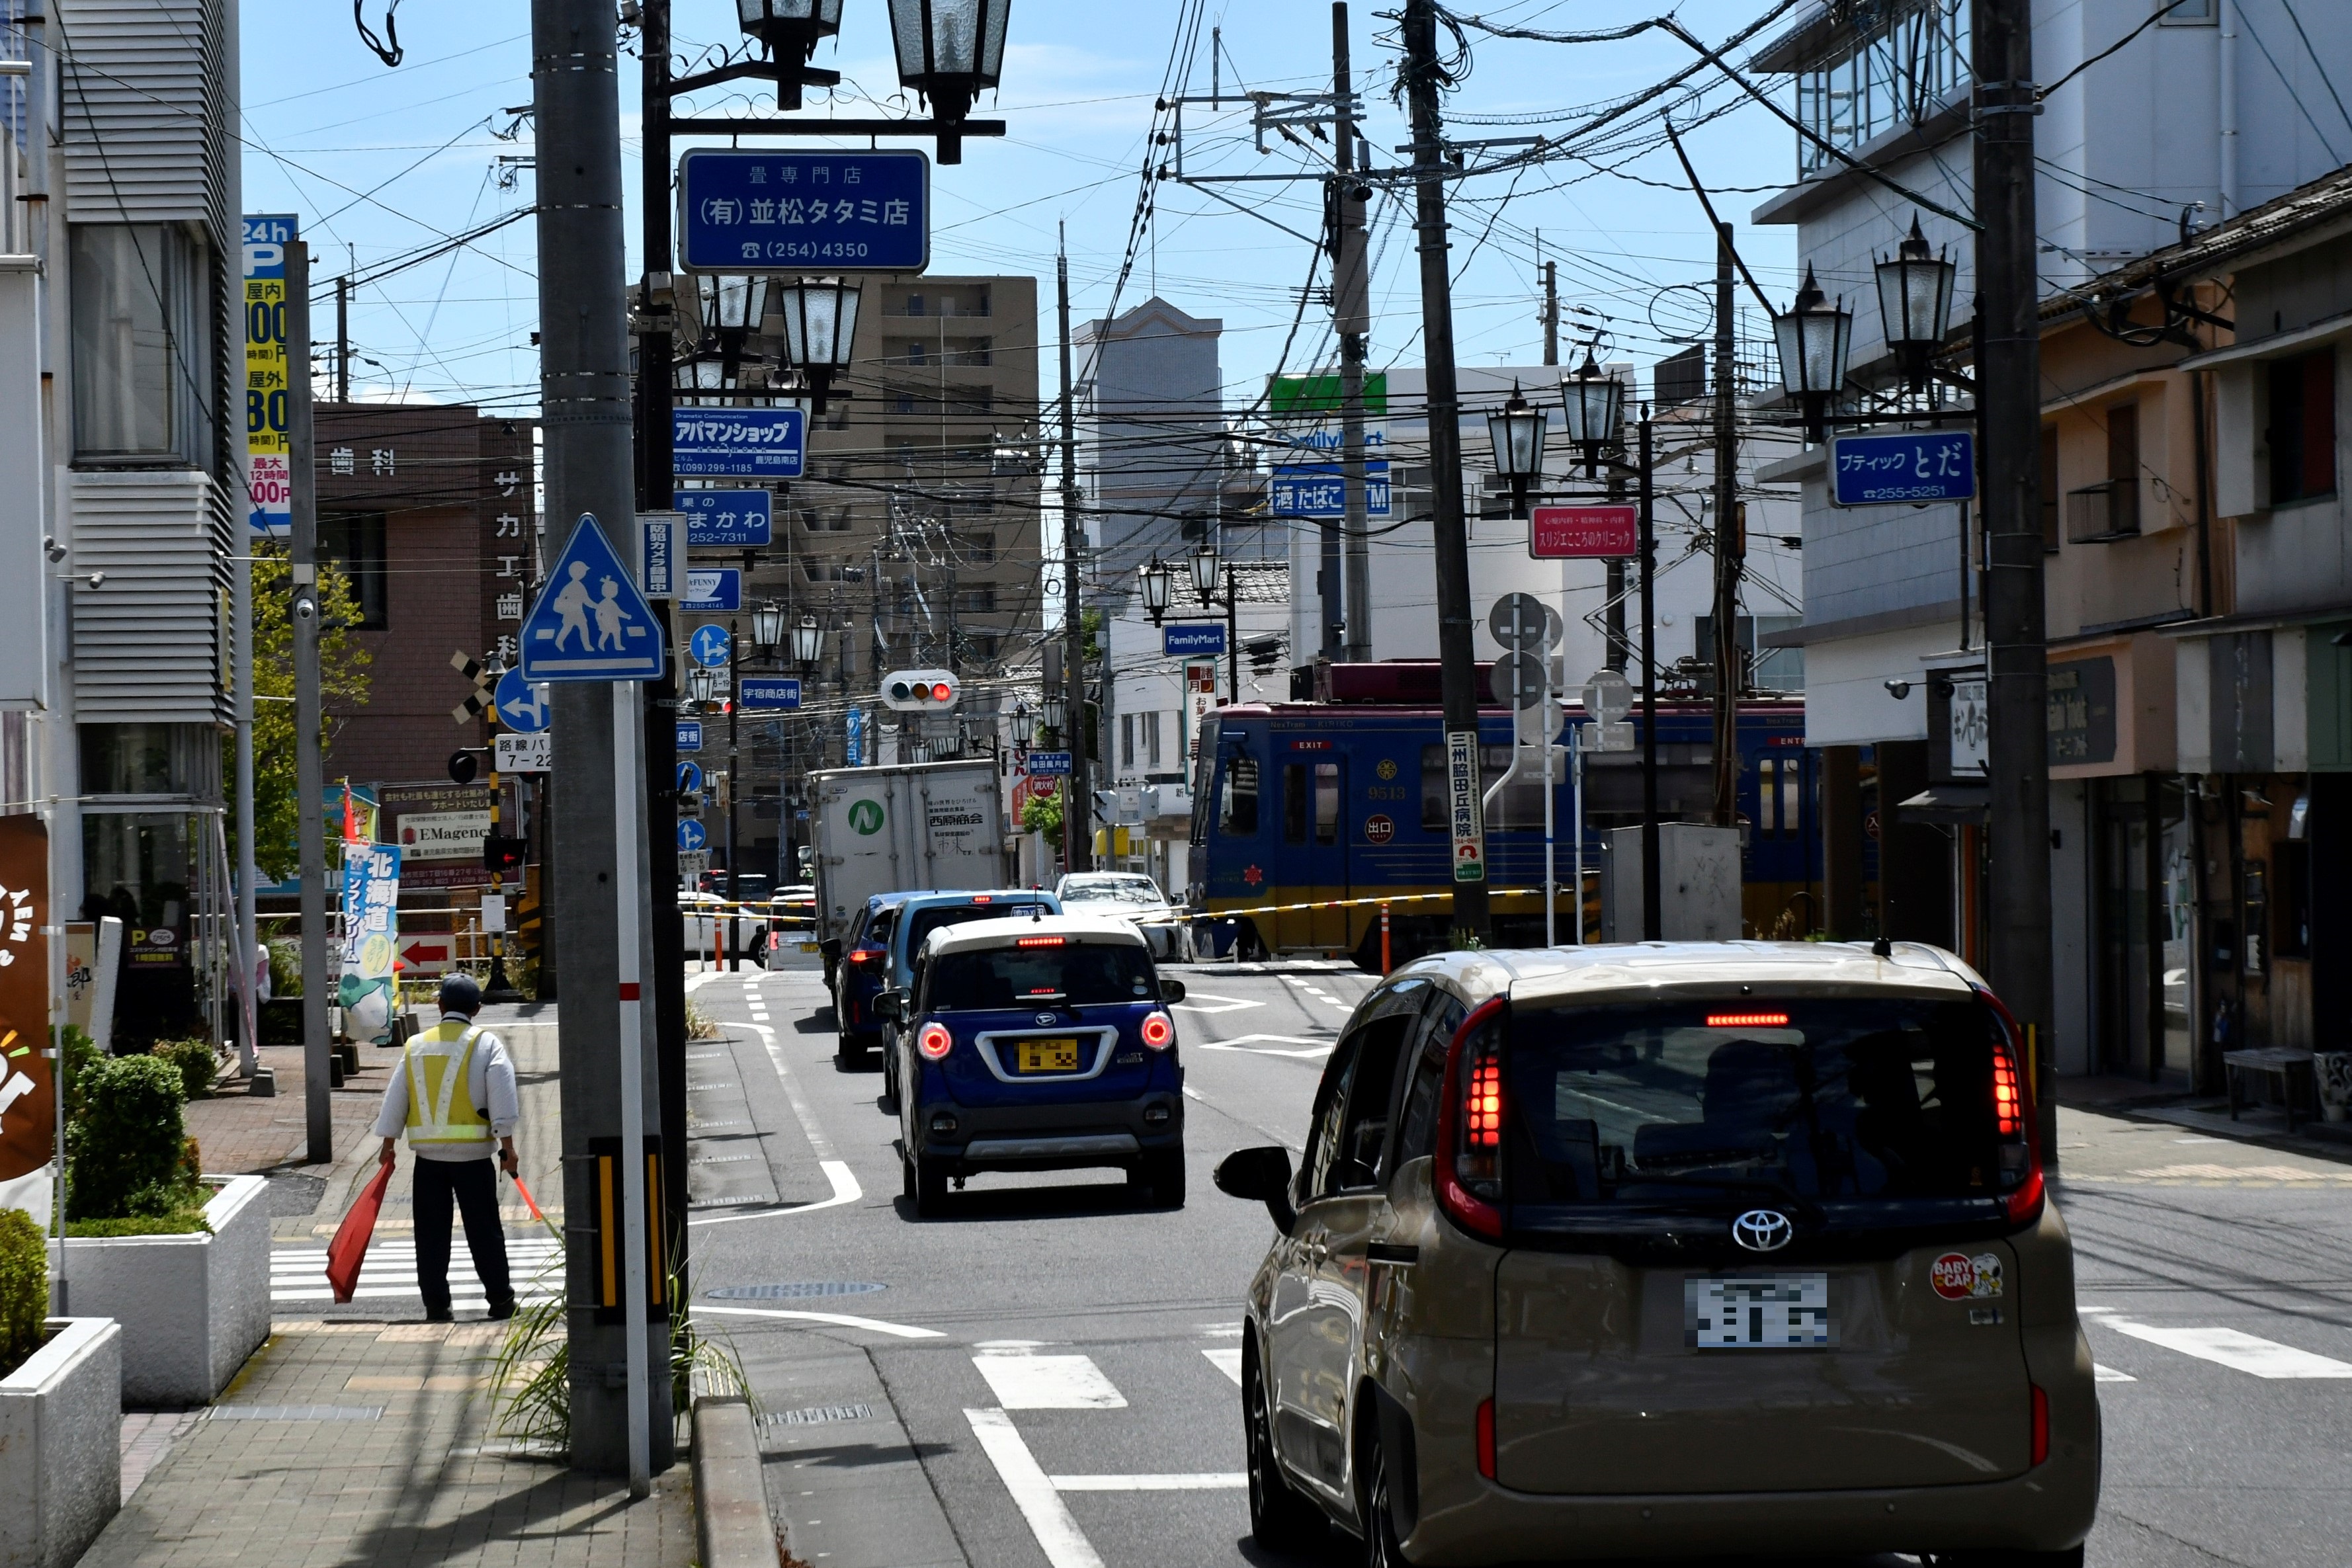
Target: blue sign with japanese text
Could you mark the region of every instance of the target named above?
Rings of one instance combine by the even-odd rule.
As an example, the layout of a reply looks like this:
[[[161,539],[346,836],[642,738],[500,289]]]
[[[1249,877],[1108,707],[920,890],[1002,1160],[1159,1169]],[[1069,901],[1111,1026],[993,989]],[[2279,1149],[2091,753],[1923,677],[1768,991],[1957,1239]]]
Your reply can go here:
[[[680,265],[686,271],[761,272],[775,270],[924,272],[929,264],[930,158],[918,149],[807,152],[695,149],[678,161]]]
[[[1072,754],[1068,751],[1033,751],[1027,755],[1027,772],[1032,777],[1068,776],[1072,770]]]
[[[703,727],[700,721],[677,720],[676,724],[676,749],[681,752],[698,752],[703,748]]]
[[[677,824],[677,843],[679,850],[686,852],[695,852],[702,850],[708,845],[708,832],[700,820],[681,819]]]
[[[845,761],[846,766],[856,767],[866,765],[866,743],[867,726],[866,710],[856,706],[845,709]]]
[[[1338,465],[1294,465],[1274,467],[1269,485],[1269,509],[1272,515],[1319,518],[1344,517],[1346,511],[1345,479]],[[1368,464],[1365,486],[1367,517],[1384,517],[1391,516],[1391,484],[1385,461]]]
[[[674,473],[686,477],[800,477],[804,468],[805,415],[796,408],[681,407],[673,411]]]
[[[1837,436],[1832,441],[1831,465],[1834,504],[1843,507],[1969,500],[1976,494],[1976,466],[1973,432],[1966,430],[1936,430]]]
[[[1225,626],[1220,622],[1201,623],[1171,623],[1163,626],[1163,655],[1170,657],[1203,657],[1223,655],[1228,652]]]
[[[685,594],[678,603],[681,610],[690,612],[734,612],[741,609],[741,573],[739,568],[696,568],[687,570]]]
[[[801,702],[801,683],[799,679],[789,677],[747,677],[740,681],[740,703],[745,711],[798,709]]]
[[[692,548],[763,547],[772,544],[772,493],[764,489],[709,489],[674,492],[674,508],[687,519],[687,544]]]

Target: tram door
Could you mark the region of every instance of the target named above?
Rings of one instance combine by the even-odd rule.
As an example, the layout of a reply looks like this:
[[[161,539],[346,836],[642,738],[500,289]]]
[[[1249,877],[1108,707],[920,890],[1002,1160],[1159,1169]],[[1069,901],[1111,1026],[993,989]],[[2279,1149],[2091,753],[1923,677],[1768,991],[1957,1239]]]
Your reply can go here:
[[[1347,899],[1350,890],[1345,808],[1345,757],[1337,751],[1293,756],[1282,765],[1284,862],[1281,899],[1285,904]],[[1347,909],[1291,910],[1275,916],[1276,946],[1285,950],[1324,949],[1337,951],[1349,947]]]

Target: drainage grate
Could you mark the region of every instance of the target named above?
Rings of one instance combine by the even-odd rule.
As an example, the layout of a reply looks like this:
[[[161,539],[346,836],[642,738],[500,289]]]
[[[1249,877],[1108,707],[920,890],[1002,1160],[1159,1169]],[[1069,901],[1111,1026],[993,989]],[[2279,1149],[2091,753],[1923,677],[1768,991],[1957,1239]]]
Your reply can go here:
[[[207,1414],[211,1420],[308,1421],[373,1421],[382,1418],[383,1406],[245,1406],[225,1405],[213,1406]]]
[[[789,1427],[871,1419],[875,1414],[870,1406],[861,1404],[815,1406],[764,1414],[761,1418],[761,1425],[772,1427]]]
[[[761,1156],[748,1154],[692,1156],[688,1162],[693,1165],[703,1165],[721,1163],[737,1163],[759,1160]]]
[[[728,1287],[705,1291],[706,1300],[762,1300],[855,1295],[879,1291],[887,1287],[879,1283],[847,1281],[804,1281]]]

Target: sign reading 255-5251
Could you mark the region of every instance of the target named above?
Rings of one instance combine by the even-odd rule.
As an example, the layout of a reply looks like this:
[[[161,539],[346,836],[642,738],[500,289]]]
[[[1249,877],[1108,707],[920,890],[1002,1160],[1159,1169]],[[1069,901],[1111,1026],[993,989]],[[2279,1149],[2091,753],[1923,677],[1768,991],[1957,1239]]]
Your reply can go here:
[[[683,269],[708,272],[766,272],[782,267],[835,272],[877,271],[920,273],[929,267],[929,156],[918,150],[805,152],[697,149],[680,158],[678,229]]]

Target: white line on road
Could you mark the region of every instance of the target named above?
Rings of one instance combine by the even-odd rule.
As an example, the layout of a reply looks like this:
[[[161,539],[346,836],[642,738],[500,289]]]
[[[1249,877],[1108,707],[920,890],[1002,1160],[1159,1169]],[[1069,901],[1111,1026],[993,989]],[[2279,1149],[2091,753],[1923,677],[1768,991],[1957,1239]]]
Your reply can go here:
[[[804,1204],[761,1208],[755,1211],[720,1216],[688,1221],[690,1228],[756,1219],[809,1213],[857,1202],[864,1197],[862,1187],[846,1163],[836,1159],[826,1159],[818,1162],[832,1188],[832,1195],[826,1198]]]
[[[1333,1048],[1333,1042],[1310,1040],[1303,1038],[1260,1033],[1255,1033],[1218,1041],[1200,1041],[1195,1043],[1195,1049],[1241,1051],[1252,1054],[1302,1058],[1326,1056]],[[1301,1047],[1306,1049],[1253,1049],[1253,1042],[1277,1042],[1281,1045]]]
[[[1206,1472],[1202,1473],[1068,1475],[1058,1475],[1046,1478],[1058,1491],[1160,1491],[1242,1489],[1248,1483],[1244,1472]]]
[[[754,1023],[743,1027],[752,1028],[760,1034],[774,1070],[781,1080],[813,1151],[821,1161],[835,1158],[835,1150],[824,1132],[788,1065],[774,1030],[770,1026]]]
[[[2267,1379],[2352,1379],[2352,1364],[2226,1328],[2211,1327],[2166,1327],[2143,1324],[2105,1314],[2096,1320],[2107,1327],[2137,1339]]]
[[[1205,1357],[1238,1386],[1242,1384],[1242,1347],[1236,1346],[1204,1348],[1202,1353]]]
[[[1263,1001],[1227,997],[1195,991],[1189,993],[1186,1002],[1170,1004],[1171,1010],[1180,1010],[1210,1015],[1260,1007],[1265,1005]],[[1219,1004],[1209,1007],[1203,1003]]]
[[[1039,1355],[1015,1353],[976,1355],[971,1360],[995,1394],[1003,1409],[1104,1409],[1127,1407],[1126,1399],[1087,1355]]]
[[[2098,1383],[2129,1383],[2137,1381],[2133,1375],[2102,1364],[2095,1364],[2095,1381]]]
[[[797,1310],[738,1308],[695,1303],[693,1312],[772,1320],[800,1321],[868,1331],[909,1339],[945,1338],[940,1331],[846,1314]]]
[[[1102,1561],[1064,1504],[1053,1480],[1042,1469],[1003,1409],[966,1409],[964,1413],[975,1436],[1030,1527],[1051,1568],[1103,1568]]]

